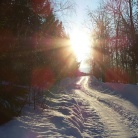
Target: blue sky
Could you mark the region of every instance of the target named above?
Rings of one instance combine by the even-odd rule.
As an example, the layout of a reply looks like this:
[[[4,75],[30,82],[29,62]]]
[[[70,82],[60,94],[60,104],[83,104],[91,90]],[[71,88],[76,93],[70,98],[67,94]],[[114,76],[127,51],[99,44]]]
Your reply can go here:
[[[89,9],[94,10],[97,6],[100,0],[75,0],[76,4],[76,16],[74,15],[76,18],[77,16],[76,21],[83,21],[86,17],[87,13],[87,9]]]
[[[63,23],[64,26],[67,31],[70,29],[72,29],[74,27],[83,27],[84,22],[88,19],[87,14],[87,10],[89,9],[93,10],[96,9],[96,8],[101,0],[69,0],[70,3],[75,3],[75,10],[72,10],[75,12],[69,11],[67,15],[65,10],[64,16],[63,17],[62,13],[57,13],[58,17]],[[62,0],[64,4],[64,2],[67,0]]]
[[[98,5],[100,1],[101,0],[74,0],[74,1],[76,4],[76,9],[75,7],[76,13],[72,14],[73,15],[69,17],[69,20],[73,22],[71,23],[77,27],[83,27],[84,22],[88,19],[87,14],[87,10],[89,9],[93,10],[96,9],[96,8]]]

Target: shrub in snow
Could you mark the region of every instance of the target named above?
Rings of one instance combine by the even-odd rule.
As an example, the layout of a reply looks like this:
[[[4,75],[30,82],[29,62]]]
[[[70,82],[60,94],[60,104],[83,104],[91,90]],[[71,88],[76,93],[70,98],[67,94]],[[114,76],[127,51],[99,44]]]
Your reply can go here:
[[[0,119],[0,124],[7,122],[9,120],[15,116],[18,116],[20,113],[22,109],[26,102],[27,96],[27,90],[28,89],[15,86],[13,86],[7,85],[9,86],[3,85],[1,85],[0,88],[0,115],[1,116]]]

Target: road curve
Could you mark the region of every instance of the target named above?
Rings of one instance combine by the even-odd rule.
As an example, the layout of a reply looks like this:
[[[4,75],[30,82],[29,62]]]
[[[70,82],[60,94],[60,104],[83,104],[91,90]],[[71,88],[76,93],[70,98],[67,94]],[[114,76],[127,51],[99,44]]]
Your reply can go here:
[[[81,86],[81,89],[77,89],[75,90],[75,94],[81,99],[83,99],[83,106],[87,106],[87,109],[86,107],[82,108],[89,111],[83,111],[84,112],[88,112],[94,113],[90,115],[92,116],[86,116],[86,120],[85,124],[86,128],[89,127],[92,127],[92,132],[88,132],[86,133],[91,133],[92,136],[101,136],[113,138],[134,138],[138,136],[138,109],[128,101],[125,100],[113,95],[101,93],[101,92],[96,91],[88,86],[89,77],[82,77],[76,84]],[[87,123],[87,120],[93,122],[91,126],[89,126],[89,123]],[[97,125],[93,125],[93,123],[95,124],[100,123],[100,130]],[[129,119],[130,117],[131,119],[131,120]]]

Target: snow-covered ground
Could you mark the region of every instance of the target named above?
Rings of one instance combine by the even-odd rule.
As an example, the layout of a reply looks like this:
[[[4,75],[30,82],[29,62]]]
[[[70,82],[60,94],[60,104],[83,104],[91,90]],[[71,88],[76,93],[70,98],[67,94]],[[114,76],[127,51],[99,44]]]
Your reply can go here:
[[[74,78],[68,78],[62,81],[52,92],[51,96],[47,100],[47,109],[43,110],[40,108],[35,109],[34,111],[32,107],[26,106],[23,111],[22,116],[15,118],[9,122],[1,126],[0,127],[0,138],[138,138],[138,85],[123,84],[111,83],[103,83],[99,81],[94,77],[86,77]]]

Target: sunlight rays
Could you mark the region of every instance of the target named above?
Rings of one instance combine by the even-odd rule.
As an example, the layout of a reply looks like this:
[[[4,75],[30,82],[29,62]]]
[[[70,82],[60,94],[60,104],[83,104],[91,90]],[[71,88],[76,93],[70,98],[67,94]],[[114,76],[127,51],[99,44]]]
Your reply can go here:
[[[80,70],[86,72],[90,72],[83,69],[90,68],[90,65],[87,64],[86,66],[86,60],[87,62],[90,58],[91,52],[91,47],[90,49],[91,43],[90,35],[85,31],[81,29],[75,29],[71,31],[70,34],[70,42],[73,50],[76,56],[78,62],[81,62],[80,66]]]
[[[73,49],[73,50],[75,53],[78,61],[81,61],[87,59],[88,53],[90,53],[90,39],[88,34],[84,31],[78,30],[77,29],[73,30],[70,34],[70,37],[71,45]]]

